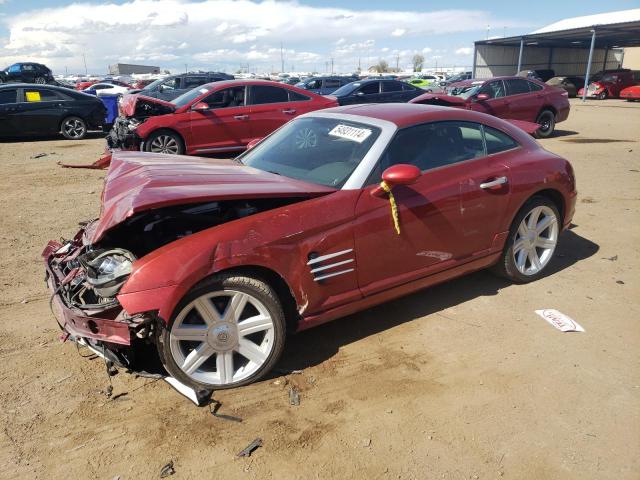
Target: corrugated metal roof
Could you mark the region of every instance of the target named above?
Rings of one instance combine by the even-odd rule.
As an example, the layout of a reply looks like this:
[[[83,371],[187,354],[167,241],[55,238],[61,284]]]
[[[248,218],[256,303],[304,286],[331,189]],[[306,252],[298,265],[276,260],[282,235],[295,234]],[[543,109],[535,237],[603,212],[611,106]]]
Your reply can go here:
[[[592,27],[610,25],[640,21],[640,8],[585,16],[569,18],[556,22],[534,31],[530,34],[537,34]]]

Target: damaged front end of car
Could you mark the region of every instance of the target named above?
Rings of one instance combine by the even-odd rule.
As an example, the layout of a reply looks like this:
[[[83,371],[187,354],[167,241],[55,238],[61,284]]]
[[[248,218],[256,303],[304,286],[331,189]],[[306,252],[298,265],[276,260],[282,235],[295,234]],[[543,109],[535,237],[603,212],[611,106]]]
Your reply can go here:
[[[126,250],[117,248],[95,248],[86,242],[85,227],[73,239],[60,242],[50,241],[43,252],[46,270],[45,278],[51,293],[50,306],[63,333],[62,340],[71,340],[90,347],[100,352],[106,358],[119,366],[129,369],[145,370],[136,357],[136,353],[141,348],[133,348],[149,342],[156,324],[156,314],[152,312],[136,315],[130,315],[122,308],[116,296],[129,276],[136,258],[134,254]]]
[[[115,120],[112,128],[107,137],[107,145],[110,150],[139,150],[141,145],[142,140],[136,132],[139,126],[149,119],[150,117],[170,114],[175,111],[175,107],[172,103],[157,99],[136,94],[132,94],[124,96],[119,107],[119,115]]]

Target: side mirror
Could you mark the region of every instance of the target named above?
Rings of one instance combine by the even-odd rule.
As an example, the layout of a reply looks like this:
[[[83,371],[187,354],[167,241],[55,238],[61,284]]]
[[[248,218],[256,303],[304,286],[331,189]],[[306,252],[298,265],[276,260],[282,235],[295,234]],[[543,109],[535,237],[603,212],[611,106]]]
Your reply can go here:
[[[209,110],[210,106],[205,102],[199,102],[192,106],[192,110],[195,111],[204,111]]]
[[[416,166],[407,164],[396,164],[386,169],[382,174],[382,178],[389,187],[392,187],[398,185],[410,185],[415,183],[421,175],[421,171]]]
[[[256,138],[252,140],[247,144],[246,149],[247,151],[253,149],[257,144],[261,142],[263,138],[261,136],[260,138]]]
[[[481,93],[477,95],[476,98],[477,101],[485,101],[489,99],[490,99],[489,95],[484,93]]]

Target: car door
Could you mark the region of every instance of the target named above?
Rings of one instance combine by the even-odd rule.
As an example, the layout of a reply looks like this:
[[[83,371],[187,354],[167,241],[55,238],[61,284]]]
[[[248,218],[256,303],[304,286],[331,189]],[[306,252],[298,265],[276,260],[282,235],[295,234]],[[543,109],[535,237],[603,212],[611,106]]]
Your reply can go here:
[[[366,296],[481,257],[489,251],[506,211],[509,196],[508,170],[500,157],[486,154],[481,125],[470,122],[447,121],[422,124],[398,131],[380,160],[369,186],[364,189],[356,204],[355,241],[359,283],[362,293]],[[393,187],[393,193],[399,214],[400,234],[395,231],[388,196],[379,192],[378,185],[383,171],[390,166],[402,163],[416,165],[424,173],[414,185]],[[488,182],[498,182],[495,188],[484,188]]]
[[[19,134],[16,127],[15,117],[19,107],[18,98],[18,89],[0,89],[0,136],[10,136]]]
[[[496,80],[485,83],[479,90],[477,94],[486,94],[489,98],[485,100],[474,100],[470,105],[472,110],[478,111],[502,118],[509,118],[509,101],[506,96],[504,84],[502,80]]]
[[[207,153],[229,151],[238,151],[244,149],[249,141],[254,137],[249,119],[249,108],[246,104],[246,85],[241,85],[216,90],[197,103],[206,103],[210,109],[202,110],[191,110],[184,115],[188,116],[190,127],[191,138],[187,149],[196,153]]]
[[[281,87],[270,85],[249,85],[249,93],[250,91],[249,99],[250,107],[249,114],[253,136],[257,138],[266,136],[291,119],[295,111],[295,107],[289,104],[289,94],[287,89]]]
[[[39,87],[27,88],[22,89],[22,97],[20,101],[20,107],[17,118],[24,133],[45,134],[51,134],[60,132],[60,123],[64,114],[63,97],[53,90],[37,86]]]
[[[519,120],[535,121],[537,115],[543,105],[544,97],[541,91],[535,92],[531,92],[530,84],[537,85],[521,77],[516,79],[506,79],[504,82],[506,86],[506,91],[509,104],[509,113],[507,118]]]
[[[382,97],[380,81],[373,81],[371,82],[366,82],[349,96],[349,102],[347,103],[353,104],[372,103],[376,103],[380,102]]]
[[[398,102],[404,102],[403,83],[393,80],[385,80],[381,82],[381,96],[380,101],[385,103]]]

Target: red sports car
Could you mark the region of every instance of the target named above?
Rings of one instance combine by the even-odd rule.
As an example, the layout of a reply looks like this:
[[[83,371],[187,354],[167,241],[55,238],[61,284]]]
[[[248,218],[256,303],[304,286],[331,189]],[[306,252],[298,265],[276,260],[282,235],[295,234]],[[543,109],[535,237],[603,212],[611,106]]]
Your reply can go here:
[[[535,133],[537,137],[544,138],[548,137],[554,132],[555,124],[567,120],[570,109],[567,91],[532,79],[525,79],[521,77],[498,77],[484,80],[468,80],[447,86],[445,94],[424,94],[410,101],[414,103],[449,106],[482,112],[501,118],[535,123],[541,125]]]
[[[252,139],[266,136],[296,116],[312,111],[338,105],[335,98],[321,96],[283,83],[257,80],[231,80],[211,83],[197,87],[169,102],[135,94],[124,97],[121,107],[121,114],[116,120],[107,140],[110,148],[142,150],[155,153],[184,154],[192,155],[225,152],[242,151]]]
[[[634,85],[623,89],[620,93],[620,98],[630,101],[640,100],[640,85]]]
[[[86,344],[133,371],[148,347],[154,345],[167,371],[181,382],[198,389],[234,387],[256,381],[271,369],[282,352],[287,332],[303,330],[487,266],[515,282],[528,282],[544,276],[554,255],[560,232],[571,223],[576,200],[576,185],[570,162],[545,150],[524,131],[496,117],[466,110],[409,104],[345,106],[311,113],[292,120],[233,161],[135,152],[116,152],[105,181],[100,218],[88,223],[70,240],[49,242],[43,253],[54,310],[65,337]]]
[[[599,99],[618,98],[622,90],[637,83],[634,77],[633,71],[625,69],[616,71],[603,71],[596,75],[596,79],[589,84],[587,90],[587,97]],[[579,89],[578,96],[584,95],[584,87]]]

